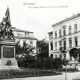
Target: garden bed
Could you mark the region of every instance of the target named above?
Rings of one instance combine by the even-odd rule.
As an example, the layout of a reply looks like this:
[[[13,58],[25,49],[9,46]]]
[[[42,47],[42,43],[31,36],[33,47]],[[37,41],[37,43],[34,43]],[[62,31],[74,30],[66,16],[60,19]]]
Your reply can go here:
[[[27,77],[31,77],[44,76],[57,75],[61,74],[62,73],[50,70],[29,70],[25,69],[22,69],[18,70],[0,70],[0,79],[4,79],[15,78],[20,78]]]

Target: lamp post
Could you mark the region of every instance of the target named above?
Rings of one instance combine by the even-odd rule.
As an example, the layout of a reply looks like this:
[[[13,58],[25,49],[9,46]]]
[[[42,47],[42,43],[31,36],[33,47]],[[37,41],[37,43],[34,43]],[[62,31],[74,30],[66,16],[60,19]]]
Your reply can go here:
[[[65,73],[65,80],[67,80],[67,67],[66,56],[65,52],[66,54],[66,52],[64,48],[65,47],[60,47],[60,51],[65,54],[65,70],[66,68]]]
[[[65,80],[67,80],[67,64],[66,62],[65,68],[66,68],[65,75]],[[65,60],[66,61],[66,57]]]

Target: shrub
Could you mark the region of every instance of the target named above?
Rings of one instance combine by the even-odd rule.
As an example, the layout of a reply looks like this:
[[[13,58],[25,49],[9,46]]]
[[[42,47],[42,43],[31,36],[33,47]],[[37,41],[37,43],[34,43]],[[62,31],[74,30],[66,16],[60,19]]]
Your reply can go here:
[[[0,79],[2,79],[9,78],[7,79],[12,78],[18,78],[29,77],[38,76],[42,76],[53,75],[57,75],[61,74],[51,70],[32,70],[28,69],[30,70],[25,69],[21,70],[23,69],[19,70],[1,70],[0,73]]]

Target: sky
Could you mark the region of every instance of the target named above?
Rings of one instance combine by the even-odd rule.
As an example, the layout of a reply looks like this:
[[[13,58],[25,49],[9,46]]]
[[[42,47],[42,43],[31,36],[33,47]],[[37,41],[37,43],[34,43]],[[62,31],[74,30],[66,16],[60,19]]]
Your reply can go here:
[[[40,40],[44,39],[48,37],[48,32],[52,31],[53,30],[52,25],[53,24],[62,20],[73,15],[74,13],[74,15],[78,13],[80,13],[80,0],[0,0],[0,21],[2,21],[2,20],[5,15],[5,13],[8,6],[10,10],[10,17],[12,26],[23,30],[30,31],[34,32],[34,36]]]

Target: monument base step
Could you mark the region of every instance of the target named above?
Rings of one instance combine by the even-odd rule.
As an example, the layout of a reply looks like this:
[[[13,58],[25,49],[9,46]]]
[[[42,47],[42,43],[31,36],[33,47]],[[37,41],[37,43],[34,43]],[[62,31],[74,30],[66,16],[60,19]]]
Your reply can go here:
[[[4,70],[9,69],[9,70],[14,69],[12,70],[16,69],[19,69],[19,67],[17,66],[0,66],[0,70]]]

